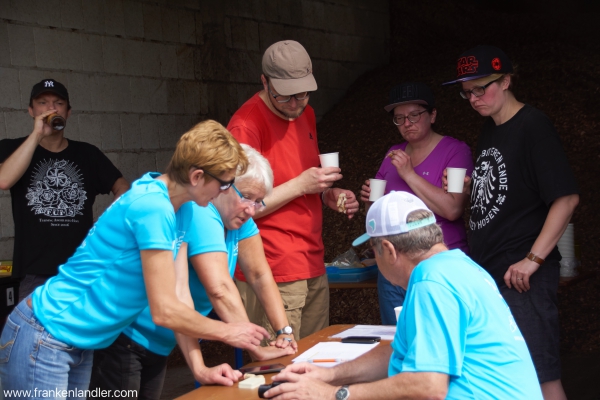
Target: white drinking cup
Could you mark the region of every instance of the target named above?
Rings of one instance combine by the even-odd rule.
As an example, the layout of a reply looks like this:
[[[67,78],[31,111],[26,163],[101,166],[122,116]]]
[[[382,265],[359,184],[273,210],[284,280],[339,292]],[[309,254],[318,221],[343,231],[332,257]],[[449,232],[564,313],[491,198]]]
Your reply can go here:
[[[321,167],[325,168],[326,167],[338,167],[339,169],[339,153],[337,152],[332,152],[334,153],[329,153],[321,154],[319,155],[321,166]]]
[[[383,197],[385,190],[386,184],[386,180],[376,179],[373,178],[369,180],[370,182],[370,187],[371,191],[370,192],[369,201],[375,201],[382,197]]]
[[[466,173],[466,168],[447,168],[448,192],[453,193],[462,193],[464,185],[464,180]]]

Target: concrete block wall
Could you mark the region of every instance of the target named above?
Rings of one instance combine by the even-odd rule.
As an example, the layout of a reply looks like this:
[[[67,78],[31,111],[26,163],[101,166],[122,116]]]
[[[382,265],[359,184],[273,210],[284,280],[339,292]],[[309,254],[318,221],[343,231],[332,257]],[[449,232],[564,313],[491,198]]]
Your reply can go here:
[[[179,136],[201,119],[212,118],[225,125],[238,107],[261,88],[260,81],[262,52],[272,43],[284,39],[298,40],[305,46],[311,56],[319,90],[310,97],[319,119],[341,99],[347,89],[359,75],[389,61],[389,0],[51,0],[0,0],[0,139],[21,137],[31,133],[32,122],[27,110],[31,86],[44,78],[51,77],[65,84],[69,90],[73,110],[65,131],[66,137],[92,143],[106,153],[130,182],[149,170],[163,171]],[[0,191],[0,259],[12,259],[12,239],[14,232],[9,191]],[[94,210],[96,217],[110,204],[113,196],[102,196],[96,199]]]

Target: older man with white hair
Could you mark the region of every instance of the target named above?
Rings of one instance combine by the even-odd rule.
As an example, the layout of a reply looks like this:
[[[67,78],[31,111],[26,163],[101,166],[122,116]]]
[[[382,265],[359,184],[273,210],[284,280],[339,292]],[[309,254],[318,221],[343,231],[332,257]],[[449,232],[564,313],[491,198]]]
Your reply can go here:
[[[528,349],[507,305],[500,294],[492,277],[459,249],[450,250],[444,245],[441,229],[436,225],[434,215],[420,199],[406,192],[392,192],[374,203],[368,213],[366,223],[367,233],[356,240],[354,246],[370,240],[379,267],[384,276],[394,284],[406,288],[407,292],[405,303],[398,319],[396,335],[390,345],[382,344],[363,356],[330,369],[317,367],[309,363],[292,364],[273,379],[287,382],[266,391],[266,398],[283,399],[334,399],[339,400],[420,398],[443,399],[480,399],[484,398],[543,399]]]

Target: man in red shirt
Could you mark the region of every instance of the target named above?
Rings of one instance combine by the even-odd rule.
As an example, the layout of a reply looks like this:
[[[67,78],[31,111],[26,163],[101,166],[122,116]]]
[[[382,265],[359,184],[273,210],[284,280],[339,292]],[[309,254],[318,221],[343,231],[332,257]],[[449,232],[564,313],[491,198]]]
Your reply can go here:
[[[313,108],[308,105],[311,92],[317,90],[317,85],[312,73],[312,65],[309,55],[300,43],[288,40],[275,43],[268,48],[263,55],[261,81],[264,88],[242,105],[229,122],[228,128],[237,140],[255,148],[270,162],[274,173],[274,188],[272,194],[265,198],[266,208],[254,217],[259,228],[268,261],[284,302],[289,326],[276,327],[275,336],[294,334],[297,340],[329,325],[329,289],[323,261],[324,249],[322,238],[322,204],[346,214],[350,219],[358,211],[359,205],[352,191],[332,187],[333,183],[341,179],[340,169],[335,167],[320,168],[315,116]],[[252,290],[248,286],[242,273],[238,270],[235,275],[238,287],[251,321],[268,329],[270,325]],[[345,208],[338,209],[338,200],[345,195]]]

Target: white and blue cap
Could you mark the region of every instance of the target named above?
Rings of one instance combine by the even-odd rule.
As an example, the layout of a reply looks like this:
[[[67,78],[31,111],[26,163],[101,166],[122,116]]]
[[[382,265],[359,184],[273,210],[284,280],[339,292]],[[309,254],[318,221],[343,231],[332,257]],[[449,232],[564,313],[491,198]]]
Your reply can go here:
[[[372,237],[377,237],[401,234],[425,226],[437,223],[432,211],[431,217],[412,222],[407,222],[407,218],[410,213],[417,210],[424,210],[431,211],[422,200],[410,193],[401,191],[393,191],[374,202],[367,213],[366,224],[366,233],[354,240],[352,245],[357,246],[367,241]]]

